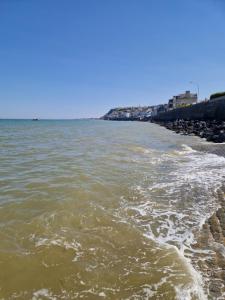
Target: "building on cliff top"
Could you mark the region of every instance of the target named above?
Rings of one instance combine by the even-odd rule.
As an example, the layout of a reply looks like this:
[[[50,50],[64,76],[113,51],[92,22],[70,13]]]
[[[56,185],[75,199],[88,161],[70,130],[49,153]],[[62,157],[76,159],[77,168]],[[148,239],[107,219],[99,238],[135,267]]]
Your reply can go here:
[[[152,113],[153,108],[152,106],[148,106],[142,107],[138,106],[140,107],[133,107],[115,108],[110,110],[107,114],[102,117],[102,119],[109,120],[142,120],[146,118],[150,118]]]
[[[198,99],[198,98],[197,94],[191,93],[190,91],[186,91],[185,93],[177,95],[178,96],[173,96],[173,98],[168,101],[168,110],[169,110],[181,107],[192,105],[197,103]]]

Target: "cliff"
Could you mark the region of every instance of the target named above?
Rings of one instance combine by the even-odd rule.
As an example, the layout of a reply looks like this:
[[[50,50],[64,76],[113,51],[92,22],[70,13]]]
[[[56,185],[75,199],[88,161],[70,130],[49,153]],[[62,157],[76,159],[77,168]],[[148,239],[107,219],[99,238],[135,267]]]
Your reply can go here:
[[[151,115],[153,108],[152,106],[148,106],[142,107],[138,106],[140,107],[130,107],[116,108],[112,109],[106,114],[102,117],[101,118],[101,119],[106,120],[128,121],[133,120],[141,120],[152,117],[151,116]]]

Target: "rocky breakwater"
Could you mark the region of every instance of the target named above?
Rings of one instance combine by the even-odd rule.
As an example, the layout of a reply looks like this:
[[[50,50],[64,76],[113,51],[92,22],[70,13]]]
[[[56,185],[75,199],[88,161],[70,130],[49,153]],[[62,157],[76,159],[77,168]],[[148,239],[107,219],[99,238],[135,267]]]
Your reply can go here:
[[[154,123],[156,123],[180,134],[187,135],[195,135],[204,138],[208,141],[212,142],[219,143],[225,142],[225,121],[213,120],[204,121],[194,120],[177,120],[173,121],[158,121]]]
[[[225,299],[225,207],[224,192],[224,188],[217,192],[220,202],[221,207],[208,219],[206,221],[197,235],[197,239],[196,243],[192,245],[193,253],[196,253],[192,258],[192,262],[196,269],[202,272],[205,276],[205,286],[209,293],[211,297],[208,299],[216,299],[220,300]]]

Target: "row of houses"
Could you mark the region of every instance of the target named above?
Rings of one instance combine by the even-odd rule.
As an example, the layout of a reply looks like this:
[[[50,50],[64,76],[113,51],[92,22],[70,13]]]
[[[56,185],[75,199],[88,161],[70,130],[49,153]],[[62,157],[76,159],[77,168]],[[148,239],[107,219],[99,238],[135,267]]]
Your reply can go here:
[[[131,119],[136,120],[140,120],[142,119],[151,117],[153,107],[151,106],[145,106],[143,107],[140,106],[136,107],[127,107],[117,108],[111,109],[104,117],[103,115],[103,119],[114,120],[127,120]]]
[[[189,92],[191,91],[186,91],[185,93],[177,95],[178,96],[173,96],[173,98],[168,101],[168,110],[174,109],[176,108],[183,107],[191,105],[196,104],[198,100],[198,95],[194,93]]]
[[[198,98],[197,94],[193,93],[189,92],[191,91],[185,91],[187,92],[174,96],[170,99],[169,100],[167,104],[158,105],[153,108],[151,116],[153,116],[153,117],[159,113],[164,112],[181,107],[183,107],[196,104],[198,100]]]
[[[107,114],[102,117],[102,119],[113,120],[143,120],[148,119],[155,116],[160,113],[161,113],[182,107],[186,107],[191,105],[195,105],[198,101],[198,94],[189,92],[191,91],[186,91],[185,93],[179,94],[169,99],[168,103],[152,106],[125,107],[121,108],[115,108],[110,110]],[[204,100],[207,101],[217,101],[225,98],[225,92],[218,93],[210,95],[210,100]]]
[[[151,115],[153,117],[159,113],[168,111],[179,108],[197,104],[199,100],[198,99],[198,94],[196,93],[192,93],[189,91],[185,91],[185,93],[179,94],[175,96],[174,96],[170,99],[169,100],[167,104],[163,104],[154,106],[152,106],[152,110]],[[220,92],[218,93],[212,94],[209,99],[202,100],[201,102],[225,100],[225,92]]]
[[[193,94],[189,91],[187,91],[183,94],[182,94],[175,96],[167,102],[169,103],[167,104],[163,104],[152,106],[147,106],[129,107],[115,108],[110,110],[106,115],[102,117],[103,119],[114,120],[141,120],[152,117],[156,116],[159,113],[165,112],[179,107],[191,105],[197,103],[197,94]]]

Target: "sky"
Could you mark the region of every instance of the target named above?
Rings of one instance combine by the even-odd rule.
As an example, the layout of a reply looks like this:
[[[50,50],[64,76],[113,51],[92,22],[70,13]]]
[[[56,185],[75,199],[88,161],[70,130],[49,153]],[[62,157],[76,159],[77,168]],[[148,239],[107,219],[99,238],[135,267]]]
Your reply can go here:
[[[190,84],[191,80],[199,85],[201,99],[209,97],[212,93],[225,90],[225,0],[219,0],[65,0],[0,0],[0,118],[47,118],[54,119],[70,118],[99,117],[113,107],[147,105],[166,103],[172,96],[188,90],[197,92],[197,84]]]

